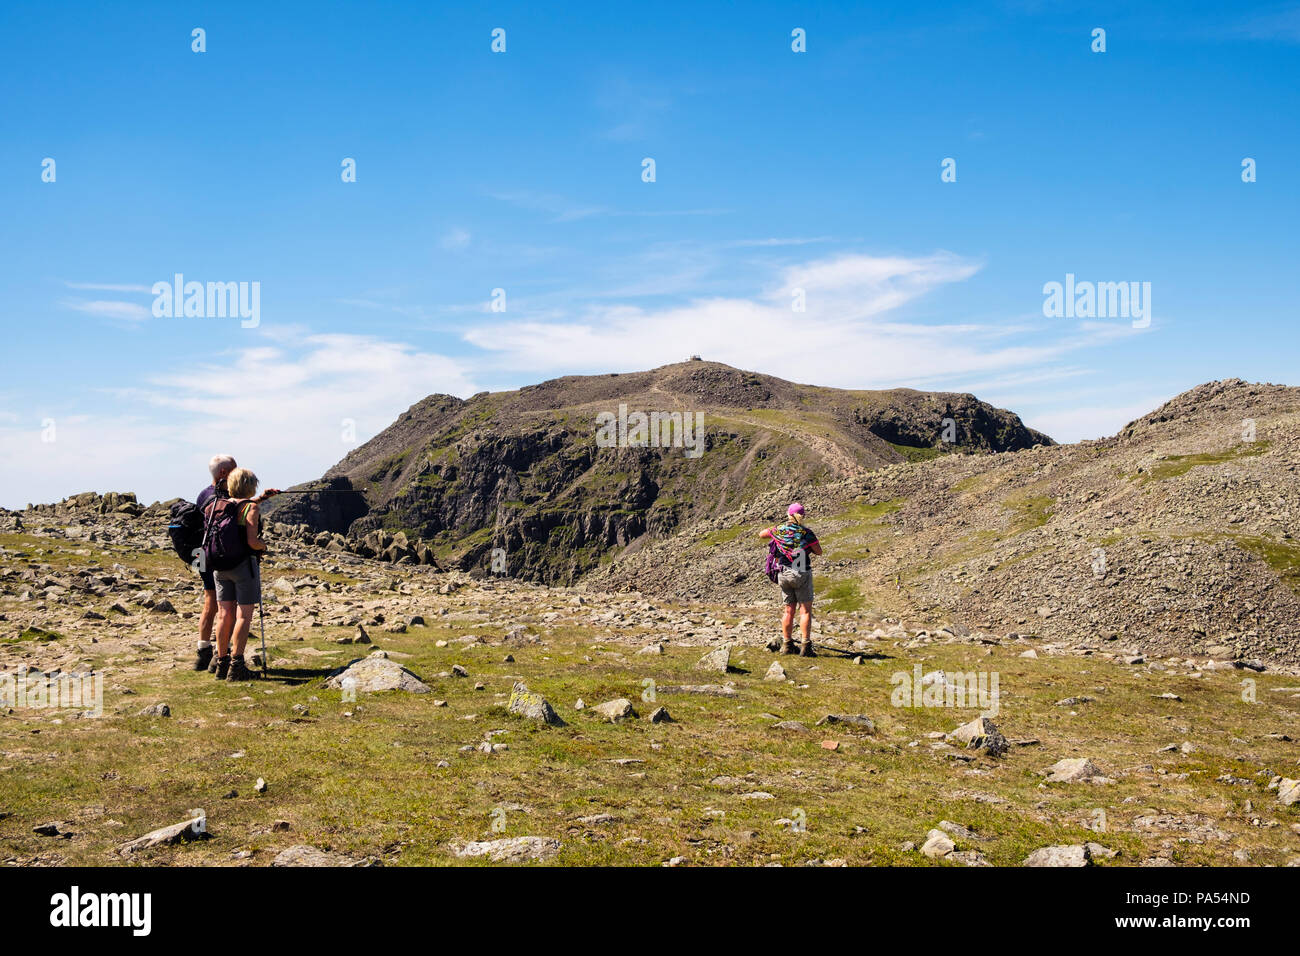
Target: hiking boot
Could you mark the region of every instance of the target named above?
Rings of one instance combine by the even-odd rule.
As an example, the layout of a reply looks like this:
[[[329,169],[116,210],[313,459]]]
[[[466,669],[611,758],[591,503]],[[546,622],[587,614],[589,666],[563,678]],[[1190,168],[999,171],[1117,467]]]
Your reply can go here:
[[[214,672],[217,680],[226,680],[231,667],[231,657],[227,655],[218,658],[214,658]]]
[[[807,657],[815,657],[817,656],[814,650],[811,642],[804,642],[799,652],[800,656]]]
[[[214,674],[217,672],[219,659],[214,651],[210,662],[207,668],[206,668],[208,672]]]
[[[781,645],[780,654],[793,655],[798,653],[795,644],[791,641],[786,641]]]
[[[197,672],[209,670],[214,656],[214,648],[210,643],[208,646],[198,648],[195,662],[193,668]]]
[[[250,671],[246,665],[245,660],[243,656],[236,656],[231,659],[227,680],[232,682],[239,681],[248,681],[255,678],[254,672]]]

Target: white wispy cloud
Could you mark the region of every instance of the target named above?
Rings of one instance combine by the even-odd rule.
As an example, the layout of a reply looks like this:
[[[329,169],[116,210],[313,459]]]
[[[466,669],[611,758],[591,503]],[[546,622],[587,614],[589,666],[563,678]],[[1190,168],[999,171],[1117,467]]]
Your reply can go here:
[[[0,460],[25,463],[23,469],[0,469],[0,503],[10,507],[30,501],[48,501],[85,490],[132,490],[147,501],[195,494],[203,482],[207,458],[219,451],[228,451],[269,484],[283,486],[322,474],[356,445],[386,427],[409,406],[436,391],[465,397],[480,390],[457,361],[404,344],[360,335],[316,334],[273,338],[252,334],[249,346],[238,346],[174,374],[152,375],[137,385],[104,389],[87,400],[70,399],[25,413],[17,410],[0,413]],[[56,441],[42,442],[43,418],[54,418]],[[357,443],[344,442],[345,419],[354,422]]]
[[[1021,413],[1030,424],[1063,441],[1111,433],[1168,396],[1118,401],[1108,394],[1065,393],[1063,386],[1087,371],[1065,357],[1141,334],[1126,323],[1065,323],[1023,314],[1000,319],[921,321],[907,315],[929,295],[963,284],[981,270],[982,261],[944,251],[923,255],[836,254],[794,263],[746,262],[749,293],[683,296],[681,289],[703,289],[737,264],[717,251],[723,243],[672,245],[637,252],[622,273],[612,269],[603,280],[643,274],[641,293],[651,295],[663,288],[660,272],[697,268],[668,282],[669,303],[651,306],[587,289],[550,291],[536,301],[513,296],[508,314],[486,313],[486,301],[464,305],[455,332],[473,351],[454,357],[376,336],[313,333],[298,325],[267,325],[180,372],[144,375],[138,383],[47,409],[0,409],[0,457],[26,465],[0,473],[0,504],[51,499],[83,490],[135,490],[148,500],[189,493],[210,454],[227,449],[272,484],[284,485],[318,476],[347,453],[343,422],[354,421],[358,442],[382,430],[413,403],[436,391],[468,397],[486,380],[512,387],[559,374],[641,369],[683,360],[691,354],[800,381],[850,388],[913,387],[969,391]],[[422,307],[403,304],[401,289],[369,291],[349,301],[354,307],[420,316]],[[82,311],[117,319],[148,316],[144,306],[122,302],[78,302]],[[39,423],[46,414],[59,421],[59,441],[41,444]],[[803,290],[806,311],[791,309],[796,290]],[[775,240],[760,245],[800,247],[803,241]]]
[[[136,322],[144,321],[150,318],[152,313],[148,307],[134,302],[118,300],[65,300],[64,305],[72,310],[103,318]]]
[[[152,294],[152,287],[148,285],[81,282],[64,281],[64,285],[68,288],[80,290],[103,291],[130,293]]]

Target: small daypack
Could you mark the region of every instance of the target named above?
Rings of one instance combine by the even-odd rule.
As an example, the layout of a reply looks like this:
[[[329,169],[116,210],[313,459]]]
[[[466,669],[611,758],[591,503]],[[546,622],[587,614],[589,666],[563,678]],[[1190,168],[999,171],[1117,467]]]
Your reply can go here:
[[[170,511],[171,518],[168,530],[174,549],[181,560],[187,564],[192,564],[203,543],[204,531],[204,514],[194,503],[181,499],[172,505]]]
[[[780,562],[778,549],[775,541],[770,541],[769,548],[764,569],[766,575],[772,583],[777,583],[782,567]]]
[[[204,506],[205,525],[202,548],[206,569],[213,571],[231,570],[252,553],[247,541],[246,528],[239,523],[239,512],[245,503],[233,499],[214,497]]]

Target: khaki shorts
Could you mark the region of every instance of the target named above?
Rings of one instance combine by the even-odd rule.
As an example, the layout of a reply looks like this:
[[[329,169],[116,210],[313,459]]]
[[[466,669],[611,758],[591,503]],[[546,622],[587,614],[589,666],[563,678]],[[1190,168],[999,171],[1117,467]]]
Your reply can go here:
[[[260,599],[260,581],[258,577],[258,569],[254,567],[254,558],[248,557],[230,570],[218,570],[214,574],[218,603],[235,602],[241,605],[257,604]]]
[[[791,606],[798,604],[810,604],[814,601],[813,579],[811,570],[797,571],[787,568],[780,571],[777,582],[783,593],[783,604]]]

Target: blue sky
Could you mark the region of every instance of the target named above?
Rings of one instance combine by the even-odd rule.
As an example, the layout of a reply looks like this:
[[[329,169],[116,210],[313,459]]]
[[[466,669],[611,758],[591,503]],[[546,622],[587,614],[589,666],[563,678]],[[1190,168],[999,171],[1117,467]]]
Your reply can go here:
[[[0,387],[0,505],[13,507],[87,490],[134,490],[147,500],[195,493],[212,452],[230,451],[275,486],[313,478],[428,393],[510,388],[563,374],[652,368],[693,354],[814,384],[972,391],[1064,441],[1103,436],[1197,382],[1228,377],[1297,384],[1296,223],[1300,221],[1300,4],[1021,4],[491,4],[470,11],[440,4],[6,4],[0,12],[0,254],[6,360]],[[1090,282],[1151,282],[1152,322],[1044,317],[1043,286],[1070,273]],[[187,280],[260,283],[259,325],[215,317],[154,318],[152,286],[181,272]],[[343,158],[356,159],[357,182],[341,181]],[[506,30],[506,52],[490,51],[492,29]],[[940,181],[943,159],[956,160],[957,182]],[[792,29],[806,30],[807,52],[791,51]],[[1243,158],[1256,160],[1257,182],[1242,183]],[[191,51],[193,28],[206,30],[206,53]],[[1106,30],[1106,52],[1092,52],[1094,28]],[[489,309],[496,288],[505,289],[506,312]],[[644,158],[655,159],[655,182],[641,180]],[[793,289],[804,289],[806,312],[792,311]],[[55,182],[42,182],[44,159],[55,160]]]

